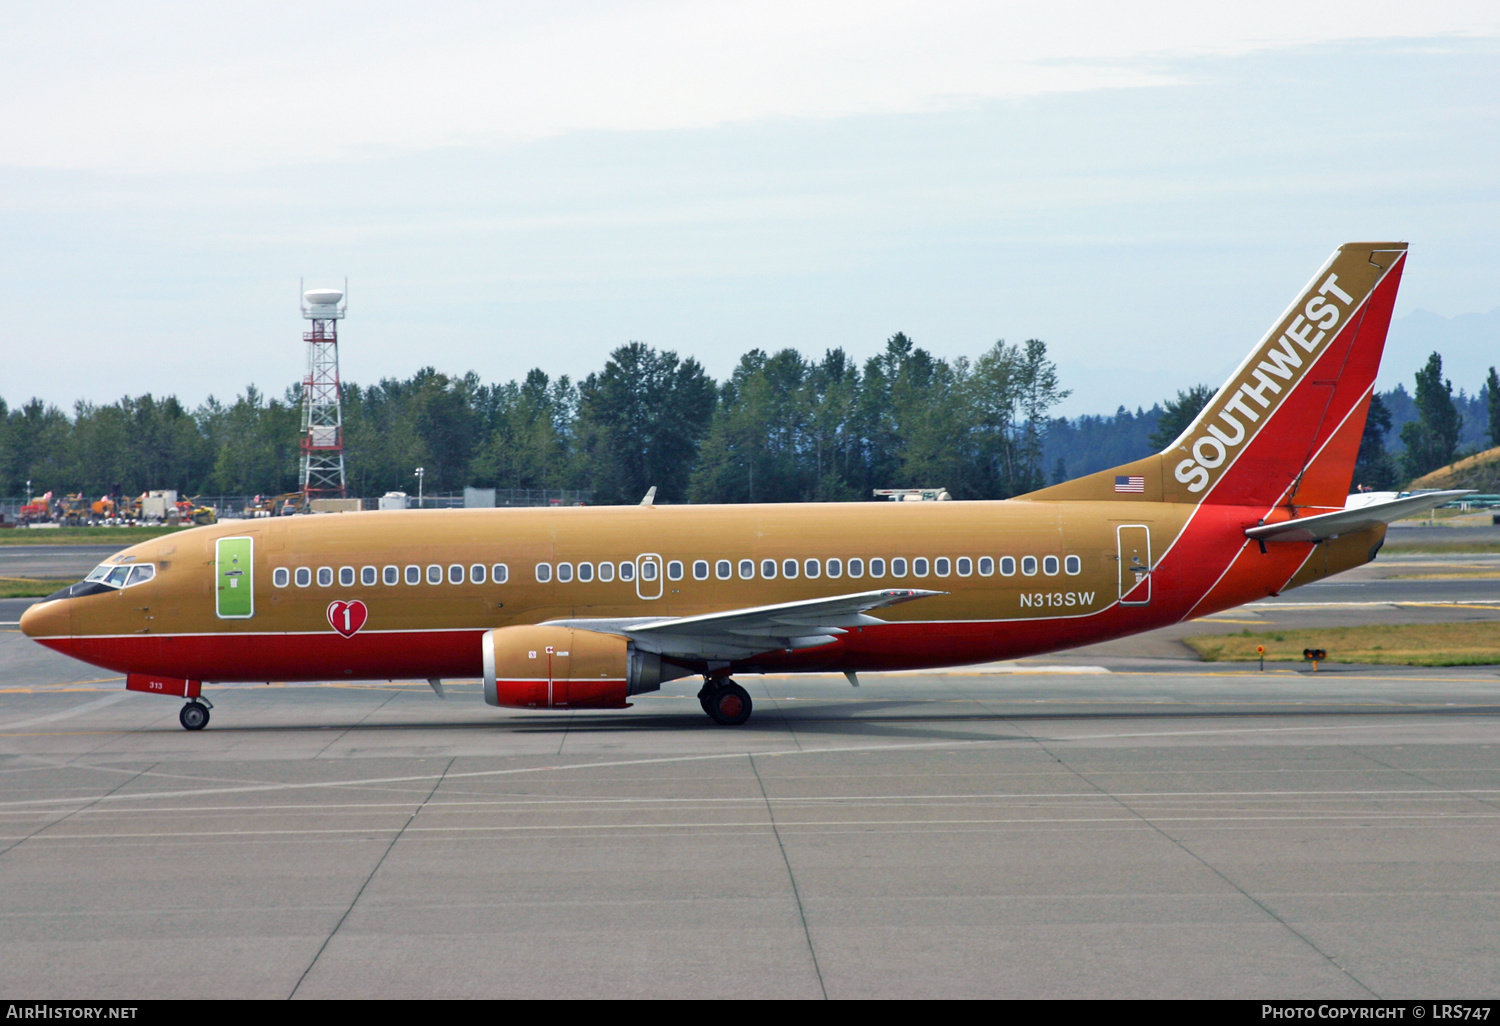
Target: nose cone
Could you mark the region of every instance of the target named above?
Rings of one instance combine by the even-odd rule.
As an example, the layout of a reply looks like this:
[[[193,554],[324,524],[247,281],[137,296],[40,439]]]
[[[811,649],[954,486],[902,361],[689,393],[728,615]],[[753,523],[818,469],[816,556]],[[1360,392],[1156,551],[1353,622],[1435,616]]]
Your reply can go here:
[[[30,606],[22,615],[19,622],[20,630],[29,637],[39,640],[55,637],[67,637],[71,635],[71,602],[67,599],[51,599]]]

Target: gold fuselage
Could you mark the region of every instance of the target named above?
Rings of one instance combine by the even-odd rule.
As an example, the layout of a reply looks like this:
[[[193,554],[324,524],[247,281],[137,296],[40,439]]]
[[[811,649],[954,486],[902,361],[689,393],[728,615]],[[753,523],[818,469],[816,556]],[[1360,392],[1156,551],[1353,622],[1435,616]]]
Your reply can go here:
[[[1260,597],[1365,560],[1369,540],[1342,546],[1331,564],[1329,545],[1282,545],[1261,569],[1249,558],[1233,589],[1222,587],[1227,571],[1249,544],[1241,533],[1265,511],[1205,507],[1132,498],[1100,502],[1023,501],[628,507],[366,512],[219,523],[140,543],[113,557],[116,562],[154,562],[157,577],[135,588],[50,602],[29,612],[26,632],[69,653],[119,670],[180,673],[222,680],[449,675],[475,671],[479,634],[494,628],[564,619],[685,616],[888,588],[918,588],[942,593],[880,611],[880,619],[900,630],[900,645],[881,641],[882,628],[859,632],[828,648],[806,653],[770,652],[742,664],[745,669],[877,668],[951,664],[1040,653],[1131,633]],[[238,619],[216,614],[216,541],[228,538],[253,539],[253,615]],[[1125,559],[1153,577],[1144,600],[1122,605],[1121,595],[1143,579],[1122,562],[1122,527],[1147,540],[1144,552]],[[331,605],[359,600],[369,612],[354,646],[330,626]],[[631,564],[635,580],[559,580],[558,566]],[[506,565],[507,581],[449,583],[447,567]],[[361,584],[364,567],[401,567],[401,584]],[[885,576],[848,577],[850,559],[886,561]],[[1177,544],[1196,517],[1198,541],[1189,549]],[[662,579],[645,581],[639,567],[658,560]],[[295,666],[277,639],[298,640]],[[421,583],[406,584],[407,566],[422,567]],[[443,583],[428,583],[427,567],[443,567]],[[722,559],[734,567],[729,580],[714,572]],[[708,562],[708,580],[695,579],[693,565]],[[846,568],[837,579],[826,572],[831,558]],[[799,564],[795,579],[780,572],[787,559]],[[538,564],[554,567],[549,581],[538,581]],[[311,584],[296,585],[297,569],[308,568]],[[741,578],[740,561],[753,561],[753,577]],[[353,569],[353,585],[338,583],[343,568]],[[904,577],[890,572],[897,559],[908,562]],[[683,564],[678,580],[664,573],[673,562]],[[807,560],[818,561],[819,577],[806,575]],[[767,559],[778,567],[773,578],[761,573]],[[278,568],[287,571],[287,585],[276,585]]]

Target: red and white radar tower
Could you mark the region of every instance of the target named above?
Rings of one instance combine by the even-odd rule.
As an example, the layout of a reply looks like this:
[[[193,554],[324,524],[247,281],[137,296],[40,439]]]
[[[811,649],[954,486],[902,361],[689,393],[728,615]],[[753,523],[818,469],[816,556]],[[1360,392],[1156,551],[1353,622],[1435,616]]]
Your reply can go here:
[[[337,322],[344,317],[347,309],[346,290],[316,289],[305,291],[302,296],[302,316],[312,323],[303,337],[307,345],[307,374],[303,383],[303,414],[302,418],[300,483],[305,503],[314,498],[346,497],[346,484],[343,448],[337,337]]]

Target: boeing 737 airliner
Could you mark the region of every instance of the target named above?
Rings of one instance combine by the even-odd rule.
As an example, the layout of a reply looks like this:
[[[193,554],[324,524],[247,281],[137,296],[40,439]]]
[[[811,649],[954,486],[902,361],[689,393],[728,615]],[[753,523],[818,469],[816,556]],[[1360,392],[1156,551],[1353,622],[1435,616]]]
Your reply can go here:
[[[199,730],[209,719],[203,682],[428,679],[481,676],[488,704],[518,708],[618,708],[676,678],[701,676],[701,706],[720,725],[745,723],[753,704],[734,674],[870,671],[944,666],[1029,656],[1140,632],[1225,609],[1338,573],[1375,558],[1391,521],[1446,501],[1453,493],[1433,493],[1351,510],[1343,509],[1406,254],[1403,243],[1350,243],[1329,259],[1185,432],[1162,453],[1006,501],[363,512],[223,523],[139,543],[23,615],[22,631],[55,650],[126,675],[129,689],[183,697],[182,726]]]

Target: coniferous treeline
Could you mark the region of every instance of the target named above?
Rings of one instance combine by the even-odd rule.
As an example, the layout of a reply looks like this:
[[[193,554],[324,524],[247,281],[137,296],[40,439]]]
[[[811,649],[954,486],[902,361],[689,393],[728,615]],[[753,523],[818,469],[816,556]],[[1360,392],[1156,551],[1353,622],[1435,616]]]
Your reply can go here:
[[[590,490],[598,503],[634,503],[654,484],[660,501],[751,502],[867,499],[877,487],[947,487],[955,498],[1000,498],[1137,459],[1169,443],[1213,393],[1200,386],[1149,408],[1068,419],[1048,416],[1066,395],[1043,342],[997,343],[977,359],[939,360],[900,333],[861,366],[837,348],[812,361],[792,350],[747,352],[726,381],[716,384],[696,361],[633,342],[614,351],[603,369],[578,382],[533,370],[521,381],[485,385],[474,372],[456,378],[425,367],[407,380],[385,379],[369,387],[346,382],[342,390],[348,484],[352,496],[414,490],[414,469],[422,465],[429,494],[468,486]],[[12,410],[0,399],[0,495],[21,495],[30,480],[34,492],[135,493],[157,488],[220,495],[275,494],[297,488],[301,390],[295,386],[276,398],[251,387],[228,405],[211,398],[192,411],[173,398],[129,397],[108,405],[78,402],[70,416],[35,399]],[[1440,359],[1418,374],[1416,399],[1399,387],[1378,397],[1361,454],[1361,482],[1389,488],[1455,448],[1478,448],[1500,414],[1492,380],[1471,397],[1440,378]],[[1412,452],[1395,451],[1398,437]]]
[[[1015,345],[999,342],[976,360],[942,361],[899,334],[862,367],[839,349],[811,361],[792,350],[747,352],[727,381],[716,383],[696,361],[633,342],[614,351],[603,369],[577,382],[533,370],[521,381],[485,385],[474,372],[456,378],[425,367],[410,378],[342,388],[345,453],[350,494],[368,496],[414,488],[414,468],[423,466],[427,492],[454,491],[466,486],[588,489],[599,503],[635,502],[654,484],[661,501],[722,502],[868,499],[872,487],[945,486],[956,498],[1004,497],[1043,485],[1042,452],[1049,412],[1067,395],[1040,339]],[[13,410],[0,401],[0,494],[21,495],[29,479],[34,492],[135,493],[155,488],[224,495],[275,494],[297,487],[301,390],[272,398],[252,387],[228,405],[211,398],[195,410],[149,395],[102,406],[80,401],[70,416],[35,399]]]

